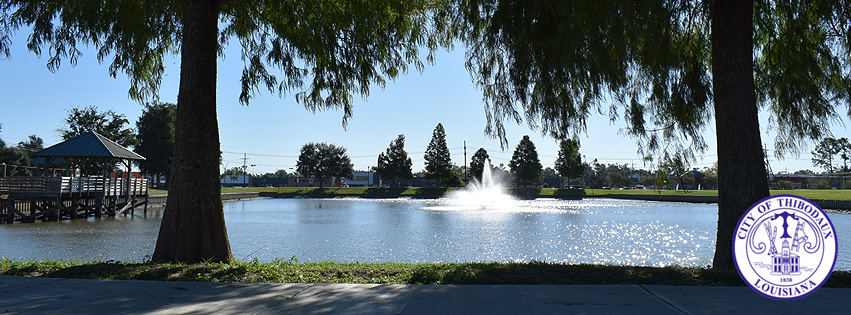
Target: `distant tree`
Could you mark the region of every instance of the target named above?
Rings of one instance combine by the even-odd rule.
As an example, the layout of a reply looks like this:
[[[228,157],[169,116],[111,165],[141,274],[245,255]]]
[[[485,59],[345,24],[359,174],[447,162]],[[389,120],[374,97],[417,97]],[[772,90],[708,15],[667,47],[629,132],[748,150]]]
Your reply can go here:
[[[17,147],[30,155],[36,152],[40,151],[44,149],[44,143],[43,139],[33,134],[29,136],[27,140],[19,142]]]
[[[375,169],[381,180],[394,181],[398,178],[401,178],[409,181],[413,179],[412,166],[412,160],[408,157],[407,153],[404,149],[404,144],[405,138],[401,133],[396,139],[391,142],[385,153],[379,153],[378,162]]]
[[[663,165],[663,169],[667,170],[668,173],[675,176],[678,182],[678,186],[683,189],[684,193],[688,192],[684,184],[684,177],[688,171],[688,163],[686,159],[683,155],[678,153],[670,155],[668,153],[664,156],[662,161]]]
[[[667,171],[664,168],[660,167],[655,173],[655,177],[654,184],[656,188],[656,189],[661,195],[661,191],[663,187],[668,187],[670,184],[669,176]]]
[[[650,187],[650,186],[654,185],[655,177],[653,173],[648,172],[645,174],[643,174],[639,176],[639,182],[646,187]]]
[[[701,172],[705,175],[702,186],[706,189],[716,189],[718,181],[717,178],[717,162],[711,167],[705,167]]]
[[[821,167],[829,173],[834,173],[835,169],[833,163],[834,158],[838,153],[842,151],[841,145],[838,140],[830,137],[826,137],[819,142],[811,153],[813,154],[812,162],[814,166]]]
[[[849,169],[848,162],[851,157],[851,143],[848,138],[842,137],[844,138],[837,139],[837,146],[839,150],[840,156],[843,162],[842,172],[851,172],[851,169]]]
[[[465,185],[463,167],[453,164],[452,165],[450,176],[444,183],[446,186],[453,187],[459,187]]]
[[[815,172],[811,170],[807,169],[801,169],[803,170],[798,170],[794,172],[793,173],[793,174],[798,175],[815,175]]]
[[[0,163],[6,163],[5,169],[7,173],[6,176],[27,176],[31,175],[30,169],[26,168],[30,161],[29,154],[21,149],[16,147],[6,147],[4,143],[4,146],[0,147]]]
[[[236,166],[238,167],[234,167],[227,169],[222,173],[221,178],[224,179],[228,177],[230,177],[231,181],[235,181],[239,179],[240,177],[241,176],[248,175],[244,167]]]
[[[353,178],[353,165],[346,152],[345,148],[325,143],[308,143],[303,146],[297,164],[297,168],[298,172],[307,177],[315,177],[319,182],[319,187],[323,189],[323,183],[324,179],[331,177]]]
[[[7,147],[4,141],[0,137],[0,163],[5,163],[5,166],[0,165],[0,171],[5,170],[5,174],[0,172],[0,175],[7,176],[23,176],[30,175],[29,169],[20,166],[27,166],[30,160],[27,152],[18,147]],[[2,128],[2,124],[0,124],[0,131]]]
[[[625,187],[630,186],[631,182],[631,180],[627,177],[620,173],[610,173],[608,179],[611,187],[616,188]]]
[[[556,170],[550,167],[545,167],[542,171],[542,178],[547,179],[558,179],[559,175]]]
[[[811,184],[811,188],[813,189],[824,190],[831,189],[831,186],[828,180],[824,179],[822,180],[816,181]]]
[[[433,132],[433,137],[428,145],[424,156],[425,162],[425,167],[426,179],[435,181],[443,185],[448,185],[452,178],[452,166],[450,152],[447,146],[445,138],[445,131],[442,124],[439,122]]]
[[[171,167],[174,155],[174,133],[177,105],[169,103],[156,103],[145,106],[143,112],[136,123],[138,133],[138,143],[134,151],[147,159],[139,162],[140,169],[146,173],[155,175],[158,184],[161,176],[169,177],[171,172]]]
[[[96,106],[92,105],[84,108],[74,107],[67,111],[67,116],[64,120],[64,124],[57,130],[65,141],[88,132],[93,131],[125,147],[131,147],[137,145],[137,141],[134,129],[123,127],[130,122],[122,114],[118,114],[111,110],[103,112],[98,111]]]
[[[570,179],[582,176],[584,169],[579,151],[580,143],[571,139],[560,141],[559,148],[558,157],[555,163],[555,168],[561,176],[567,178],[567,182],[569,183]]]
[[[518,183],[536,184],[541,179],[542,173],[542,167],[534,144],[530,139],[528,135],[524,135],[520,142],[517,146],[509,163],[509,165]]]
[[[794,183],[790,181],[784,180],[779,180],[781,181],[777,181],[776,186],[777,184],[776,188],[779,190],[794,190],[795,188]]]
[[[7,173],[0,173],[3,176],[23,176],[30,175],[29,169],[20,166],[27,166],[30,160],[28,153],[19,147],[7,147],[4,141],[0,138],[0,163],[4,163],[5,166],[0,165],[0,172],[4,170]],[[0,124],[0,129],[2,129],[2,124]]]
[[[479,148],[473,155],[471,159],[469,168],[470,174],[476,179],[481,180],[485,165],[485,161],[490,161],[488,151],[483,148]]]
[[[291,173],[290,175],[286,170],[280,169],[278,170],[277,170],[273,173],[266,173],[259,176],[259,177],[264,178],[286,178],[290,177]]]

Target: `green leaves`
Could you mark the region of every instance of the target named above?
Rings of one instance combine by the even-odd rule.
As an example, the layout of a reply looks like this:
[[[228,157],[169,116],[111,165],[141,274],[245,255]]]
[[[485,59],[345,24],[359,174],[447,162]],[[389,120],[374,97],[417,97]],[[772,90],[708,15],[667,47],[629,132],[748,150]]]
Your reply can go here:
[[[346,152],[345,148],[325,143],[308,143],[303,146],[297,162],[297,171],[302,175],[308,177],[312,176],[318,179],[320,187],[322,187],[324,178],[333,177],[353,178],[353,165]]]
[[[226,1],[221,8],[220,55],[224,52],[223,47],[231,40],[239,42],[245,66],[241,79],[240,102],[247,105],[255,94],[264,89],[282,96],[294,92],[296,100],[312,111],[339,108],[344,110],[344,124],[352,114],[352,93],[368,97],[372,83],[379,87],[407,72],[410,64],[420,71],[425,66],[420,59],[420,47],[428,48],[427,60],[432,60],[432,53],[440,46],[451,47],[452,39],[447,34],[448,24],[437,16],[438,9],[447,4],[442,1],[416,0],[405,1],[393,0],[368,1],[360,0],[272,1],[255,0],[251,1]],[[66,60],[73,66],[82,55],[79,45],[95,46],[99,62],[109,61],[109,74],[114,77],[123,71],[130,79],[129,97],[137,101],[156,100],[164,71],[164,56],[179,52],[182,33],[182,6],[180,1],[152,0],[110,0],[42,1],[0,0],[0,58],[8,57],[13,33],[25,25],[32,30],[27,42],[28,48],[37,55],[48,54],[48,68],[55,72]]]
[[[674,148],[700,150],[706,148],[700,132],[710,117],[709,41],[706,8],[689,2],[575,1],[523,2],[490,0],[468,1],[461,11],[468,36],[464,37],[470,51],[467,65],[477,83],[484,91],[488,122],[487,131],[505,142],[504,121],[519,122],[524,119],[533,127],[560,139],[572,137],[584,131],[586,119],[596,111],[616,121],[624,111],[627,124],[624,132],[638,139],[649,154]],[[663,142],[680,142],[682,137],[683,145],[659,145]]]
[[[781,156],[786,153],[798,153],[805,139],[817,140],[830,133],[827,128],[832,121],[839,118],[835,107],[845,104],[851,117],[851,66],[849,56],[851,52],[851,20],[851,4],[846,2],[828,1],[792,2],[757,2],[754,37],[756,53],[755,79],[758,99],[761,104],[770,108],[773,114],[771,123],[778,131],[776,142],[776,155]]]
[[[171,170],[171,166],[174,155],[174,137],[177,105],[169,103],[154,103],[147,106],[136,123],[138,131],[138,144],[134,151],[147,158],[139,163],[140,169],[149,174],[156,174],[170,176]]]
[[[226,25],[222,33],[222,41],[235,37],[242,47],[242,58],[246,64],[241,80],[242,88],[240,102],[247,105],[252,97],[263,88],[282,95],[295,91],[295,99],[311,111],[342,108],[344,112],[343,124],[352,114],[352,93],[360,93],[364,98],[369,95],[371,83],[383,88],[387,81],[407,72],[411,63],[418,71],[423,69],[419,48],[424,46],[429,48],[429,58],[438,45],[451,46],[451,40],[440,33],[440,27],[432,27],[432,9],[437,8],[434,1],[386,1],[252,1],[253,5],[231,2],[224,8]],[[280,69],[284,77],[280,79],[269,70],[269,66]]]
[[[92,105],[84,108],[74,107],[68,110],[68,114],[64,121],[64,125],[57,130],[64,140],[68,140],[88,132],[92,131],[96,132],[117,143],[122,146],[128,147],[137,145],[137,140],[135,132],[132,128],[125,128],[124,125],[130,123],[123,114],[119,114],[111,110],[103,112],[98,111],[97,106]]]
[[[130,79],[129,97],[140,102],[150,98],[157,99],[159,88],[164,70],[163,55],[178,52],[181,26],[176,14],[175,2],[162,0],[134,1],[95,1],[91,0],[65,1],[28,1],[2,0],[0,6],[3,10],[0,16],[0,57],[8,57],[12,34],[25,24],[33,30],[27,41],[28,49],[39,56],[46,52],[48,56],[47,68],[56,72],[66,59],[73,67],[82,54],[77,45],[93,46],[97,51],[97,59],[101,62],[109,60],[109,74],[114,77],[120,72],[124,72]]]

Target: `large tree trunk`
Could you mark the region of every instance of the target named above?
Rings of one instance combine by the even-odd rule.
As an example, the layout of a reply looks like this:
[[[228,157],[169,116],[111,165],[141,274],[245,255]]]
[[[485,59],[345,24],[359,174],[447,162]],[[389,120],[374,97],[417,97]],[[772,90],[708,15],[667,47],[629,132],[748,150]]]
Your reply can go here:
[[[181,72],[175,128],[175,151],[169,185],[169,193],[155,250],[152,260],[156,262],[180,262],[193,263],[203,261],[227,262],[233,259],[225,226],[219,179],[220,147],[216,109],[216,95],[218,16],[218,1],[189,0],[184,3],[183,29],[181,53]]]
[[[740,218],[751,205],[768,196],[769,192],[758,121],[753,72],[753,5],[752,1],[725,0],[713,2],[711,28],[713,87],[717,136],[719,212],[716,248],[713,264],[713,268],[734,268],[733,247],[734,230]]]

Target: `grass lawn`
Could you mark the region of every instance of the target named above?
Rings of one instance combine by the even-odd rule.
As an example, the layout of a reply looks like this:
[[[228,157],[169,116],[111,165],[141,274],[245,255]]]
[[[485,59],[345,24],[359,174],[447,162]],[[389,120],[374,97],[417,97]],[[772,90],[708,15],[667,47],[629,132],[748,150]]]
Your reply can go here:
[[[174,264],[95,262],[82,263],[76,262],[44,261],[16,262],[3,259],[0,263],[0,275],[82,279],[108,279],[174,281],[322,283],[429,284],[643,284],[744,286],[736,270],[716,270],[709,268],[613,266],[605,265],[580,264],[576,265],[538,262],[518,263],[485,262],[481,263],[336,263],[332,262],[300,263],[293,259],[266,263],[237,261],[229,264]],[[834,271],[825,287],[851,287],[851,271]]]
[[[851,190],[771,190],[770,195],[786,194],[797,195],[809,199],[836,200],[851,200]],[[659,192],[652,190],[610,190],[586,189],[586,196],[598,196],[610,194],[652,195],[659,195]],[[691,191],[684,193],[680,190],[676,191],[668,190],[663,190],[660,195],[691,196],[717,196],[717,190],[711,190]]]

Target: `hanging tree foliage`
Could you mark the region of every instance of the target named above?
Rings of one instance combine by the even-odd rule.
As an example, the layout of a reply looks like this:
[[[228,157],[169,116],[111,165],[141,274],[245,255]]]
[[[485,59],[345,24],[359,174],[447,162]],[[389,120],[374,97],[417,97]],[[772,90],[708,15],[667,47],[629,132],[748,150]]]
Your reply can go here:
[[[427,60],[432,61],[432,52],[440,46],[451,46],[451,38],[444,36],[447,26],[433,9],[443,3],[425,0],[341,1],[332,0],[290,1],[251,0],[240,1],[203,0],[100,0],[38,1],[0,0],[0,58],[8,57],[13,34],[24,26],[33,31],[27,38],[26,46],[37,55],[48,54],[48,70],[55,71],[65,60],[73,65],[83,56],[78,47],[84,45],[95,49],[97,61],[108,62],[108,74],[114,77],[123,71],[130,79],[129,97],[137,101],[157,100],[167,55],[180,54],[181,70],[175,129],[175,148],[168,199],[155,251],[151,259],[158,262],[229,261],[233,259],[224,222],[219,181],[220,148],[216,112],[217,60],[226,53],[225,45],[237,43],[245,65],[241,78],[240,102],[247,105],[255,94],[264,89],[281,95],[294,94],[295,100],[310,110],[343,109],[345,122],[352,113],[352,94],[368,96],[372,83],[382,88],[387,81],[407,72],[409,65],[421,70],[420,48],[428,48]]]
[[[757,108],[768,108],[773,116],[768,126],[779,130],[775,144],[778,154],[797,152],[802,142],[828,133],[829,122],[838,117],[837,109],[844,104],[851,117],[851,75],[851,2],[819,0],[810,2],[748,1],[535,1],[475,0],[456,2],[457,19],[462,26],[458,33],[468,46],[468,68],[484,93],[488,122],[487,130],[505,142],[505,122],[525,122],[560,139],[584,132],[586,119],[596,112],[625,121],[624,133],[637,139],[643,155],[657,157],[678,154],[690,160],[707,148],[701,134],[714,116],[719,162],[719,220],[714,267],[732,268],[732,232],[741,215],[752,204],[768,195]]]

